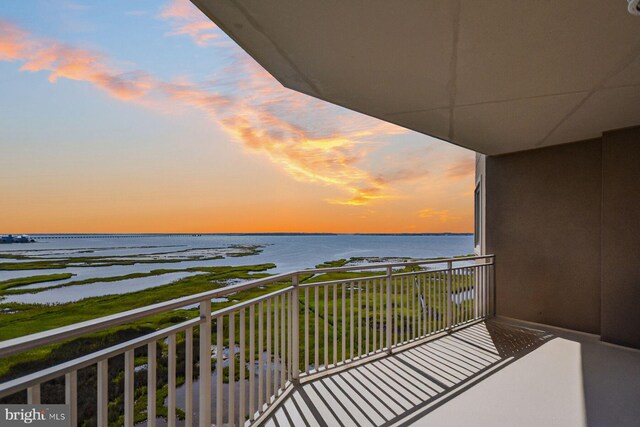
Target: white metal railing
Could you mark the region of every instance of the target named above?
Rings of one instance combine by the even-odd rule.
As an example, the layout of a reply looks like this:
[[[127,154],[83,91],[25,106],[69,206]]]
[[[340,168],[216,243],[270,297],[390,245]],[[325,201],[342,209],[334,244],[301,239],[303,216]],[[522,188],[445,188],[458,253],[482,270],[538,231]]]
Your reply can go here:
[[[194,414],[200,426],[242,425],[261,421],[293,385],[373,357],[380,357],[400,347],[493,315],[493,282],[494,255],[300,270],[181,298],[36,334],[0,342],[0,357],[34,350],[177,309],[199,304],[199,317],[0,384],[0,398],[23,396],[28,403],[41,403],[41,385],[56,379],[64,383],[64,402],[46,402],[70,404],[72,426],[79,424],[78,393],[88,393],[78,381],[78,371],[95,368],[95,416],[98,427],[119,424],[133,427],[137,415],[146,417],[148,426],[155,427],[158,407],[165,408],[168,427],[175,426],[180,412],[186,426],[194,425]],[[273,284],[279,284],[281,288],[250,300],[212,312],[211,299]],[[163,405],[157,405],[159,371],[166,372],[166,398]],[[122,410],[109,413],[110,403],[122,401]],[[337,275],[335,280],[315,282],[328,272]],[[181,408],[177,400],[178,382],[183,377]],[[120,381],[119,396],[113,397],[115,380]],[[144,396],[147,402],[145,411],[137,405]],[[339,278],[345,272],[358,273],[355,277]],[[198,412],[194,413],[194,400],[198,397]],[[146,379],[139,376],[146,366]],[[184,368],[178,376],[178,365]]]

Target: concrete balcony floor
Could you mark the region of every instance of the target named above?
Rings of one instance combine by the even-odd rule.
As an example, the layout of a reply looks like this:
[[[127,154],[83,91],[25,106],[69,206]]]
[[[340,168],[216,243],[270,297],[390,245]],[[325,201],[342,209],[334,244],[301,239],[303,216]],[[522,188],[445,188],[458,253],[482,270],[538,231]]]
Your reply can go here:
[[[562,330],[526,326],[505,320],[491,320],[472,325],[445,336],[377,360],[359,365],[297,386],[264,422],[268,426],[510,426],[563,426],[640,426],[640,351],[600,343],[596,337]]]

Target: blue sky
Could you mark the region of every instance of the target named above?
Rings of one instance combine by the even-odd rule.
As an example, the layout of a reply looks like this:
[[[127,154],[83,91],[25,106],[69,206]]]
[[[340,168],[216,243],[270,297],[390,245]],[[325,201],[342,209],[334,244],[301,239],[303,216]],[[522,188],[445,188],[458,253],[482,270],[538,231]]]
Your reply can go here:
[[[3,2],[0,6],[0,103],[3,113],[0,117],[0,193],[16,201],[13,209],[0,213],[0,221],[6,232],[121,231],[331,231],[352,232],[470,231],[472,222],[473,154],[466,150],[284,89],[187,0],[162,1],[49,1]]]

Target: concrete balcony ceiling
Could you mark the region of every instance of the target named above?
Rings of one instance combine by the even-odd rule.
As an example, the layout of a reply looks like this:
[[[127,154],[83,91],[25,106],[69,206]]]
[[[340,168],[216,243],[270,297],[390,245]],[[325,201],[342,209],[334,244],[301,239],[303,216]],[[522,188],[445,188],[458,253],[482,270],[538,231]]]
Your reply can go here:
[[[401,2],[328,0],[324,1],[298,0],[265,1],[191,0],[212,20],[286,87],[485,154],[501,154],[597,137],[608,130],[640,125],[640,17],[628,13],[626,0],[543,0],[526,2],[517,0],[405,0]]]

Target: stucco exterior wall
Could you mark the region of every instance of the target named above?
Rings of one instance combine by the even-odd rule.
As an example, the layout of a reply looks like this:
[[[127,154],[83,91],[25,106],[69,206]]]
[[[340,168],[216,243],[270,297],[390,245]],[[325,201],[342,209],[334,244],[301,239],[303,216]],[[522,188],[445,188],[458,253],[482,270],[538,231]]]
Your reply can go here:
[[[637,127],[603,134],[603,208],[602,237],[602,307],[601,334],[603,340],[619,344],[640,348],[640,128]]]
[[[496,254],[496,312],[500,315],[598,334],[606,341],[640,348],[640,201],[640,127],[606,132],[601,138],[499,156],[488,156],[485,161],[484,176],[486,187],[486,252]]]
[[[599,139],[499,156],[491,156],[486,158],[486,202],[487,252],[496,254],[496,311],[499,315],[592,333],[600,334],[601,187],[601,143]]]

